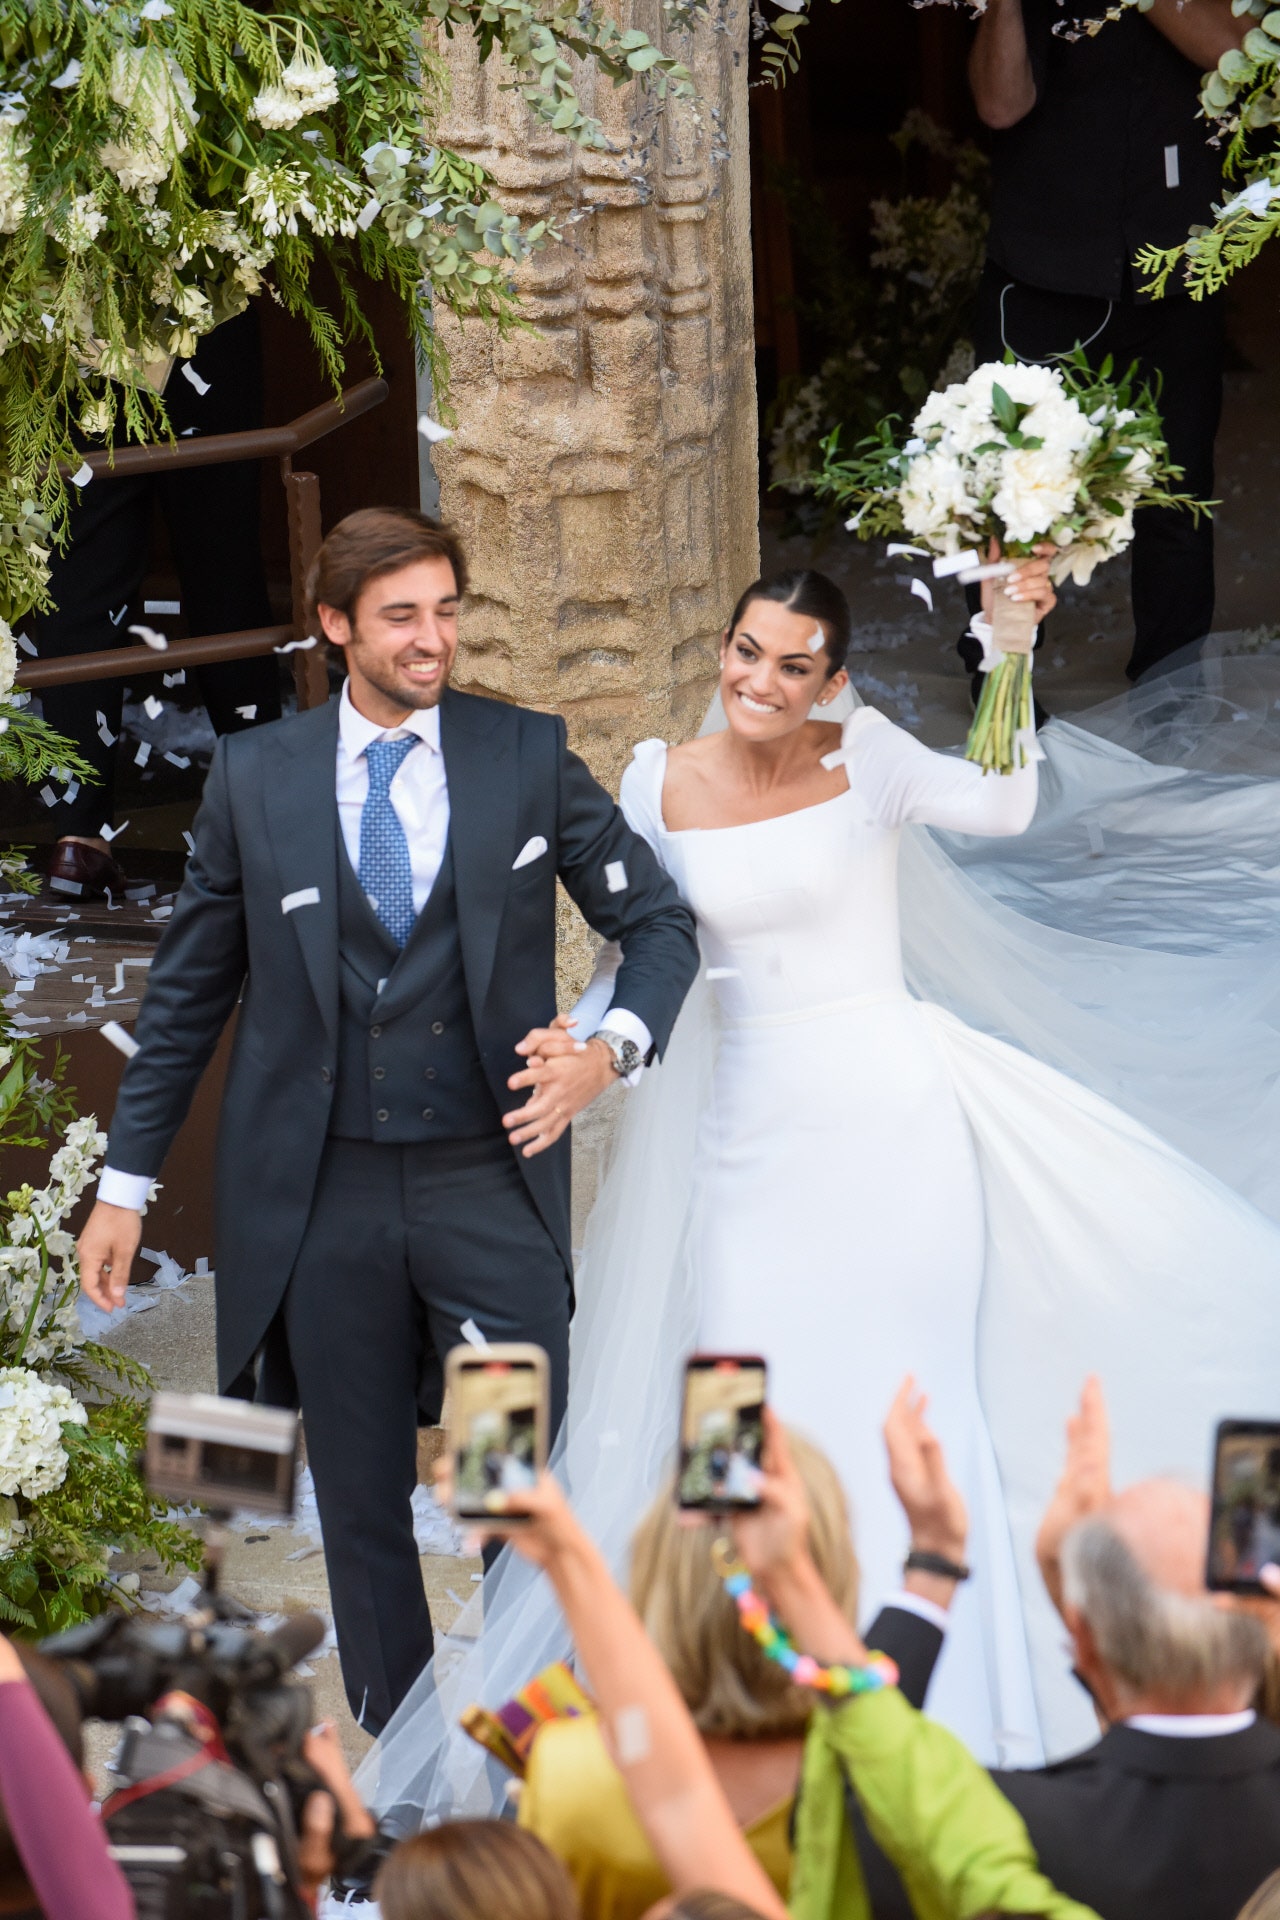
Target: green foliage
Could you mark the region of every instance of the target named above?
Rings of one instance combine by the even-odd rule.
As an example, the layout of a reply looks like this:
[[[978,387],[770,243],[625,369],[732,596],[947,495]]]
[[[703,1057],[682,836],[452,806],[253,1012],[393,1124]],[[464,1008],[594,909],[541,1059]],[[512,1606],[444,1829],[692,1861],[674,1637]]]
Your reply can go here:
[[[79,470],[83,443],[162,438],[169,430],[161,394],[174,360],[191,357],[199,338],[263,291],[304,320],[326,372],[338,386],[350,342],[371,337],[354,290],[356,269],[394,285],[421,356],[445,373],[431,321],[431,301],[506,329],[518,314],[512,269],[550,236],[546,220],[527,225],[499,206],[484,168],[432,142],[445,91],[443,68],[431,45],[436,28],[473,33],[483,57],[501,58],[533,117],[585,146],[607,145],[600,123],[579,104],[571,61],[586,61],[618,85],[636,78],[656,98],[694,96],[689,69],[635,29],[622,32],[598,0],[305,0],[286,11],[264,12],[243,0],[149,0],[136,11],[94,0],[0,0],[0,43],[7,91],[0,92],[0,624],[0,633],[46,599],[48,547],[65,522],[68,475]],[[663,26],[683,32],[703,16],[704,0],[662,0]],[[321,306],[314,289],[314,266],[325,259],[339,286],[339,312]]]
[[[956,142],[922,112],[913,109],[892,141],[904,161],[918,149],[945,161],[953,176],[942,194],[899,194],[872,202],[869,247],[860,250],[829,209],[794,172],[780,175],[774,183],[784,200],[807,294],[798,309],[822,356],[818,371],[784,381],[768,416],[771,487],[796,498],[811,496],[824,438],[838,427],[851,436],[872,433],[885,416],[919,403],[929,390],[972,370],[972,350],[967,337],[970,309],[985,253],[987,160],[975,146]]]

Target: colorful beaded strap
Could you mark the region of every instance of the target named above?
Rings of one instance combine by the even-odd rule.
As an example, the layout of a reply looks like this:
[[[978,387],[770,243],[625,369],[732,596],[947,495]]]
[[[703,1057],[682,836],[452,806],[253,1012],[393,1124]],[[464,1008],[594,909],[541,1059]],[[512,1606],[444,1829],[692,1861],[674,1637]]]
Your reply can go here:
[[[824,1665],[809,1655],[798,1653],[785,1627],[777,1621],[762,1598],[754,1590],[747,1570],[717,1541],[716,1565],[727,1591],[733,1599],[743,1628],[754,1638],[767,1658],[781,1666],[796,1684],[842,1698],[898,1685],[899,1671],[895,1662],[882,1652],[869,1651],[866,1666]]]

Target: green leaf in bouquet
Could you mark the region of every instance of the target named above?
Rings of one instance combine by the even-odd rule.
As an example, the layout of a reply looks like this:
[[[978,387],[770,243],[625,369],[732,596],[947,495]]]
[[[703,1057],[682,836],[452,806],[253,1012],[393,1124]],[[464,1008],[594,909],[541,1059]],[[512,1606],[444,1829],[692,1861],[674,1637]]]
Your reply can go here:
[[[1004,388],[998,383],[992,383],[992,410],[998,424],[1007,435],[1016,432],[1019,424],[1020,414],[1019,408]]]

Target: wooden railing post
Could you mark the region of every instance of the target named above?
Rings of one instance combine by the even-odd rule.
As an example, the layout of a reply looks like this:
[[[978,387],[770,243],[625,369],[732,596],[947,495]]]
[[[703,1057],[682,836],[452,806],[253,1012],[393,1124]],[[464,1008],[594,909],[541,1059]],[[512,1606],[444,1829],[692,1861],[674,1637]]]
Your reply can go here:
[[[322,541],[319,478],[312,472],[294,472],[289,455],[281,459],[281,471],[287,499],[293,631],[296,638],[311,637],[306,608],[306,580]],[[295,650],[293,664],[299,710],[325,705],[329,696],[327,653],[323,635],[318,635],[316,647]]]

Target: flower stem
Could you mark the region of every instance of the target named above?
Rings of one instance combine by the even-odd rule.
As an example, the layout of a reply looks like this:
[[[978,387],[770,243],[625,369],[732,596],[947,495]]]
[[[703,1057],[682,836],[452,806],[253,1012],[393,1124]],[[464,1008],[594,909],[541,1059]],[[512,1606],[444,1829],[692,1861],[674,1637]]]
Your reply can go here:
[[[40,1249],[41,1265],[40,1274],[35,1293],[22,1330],[11,1365],[17,1366],[21,1364],[24,1352],[34,1326],[36,1316],[46,1289],[49,1270],[49,1255],[46,1238],[34,1213],[30,1216]]]

